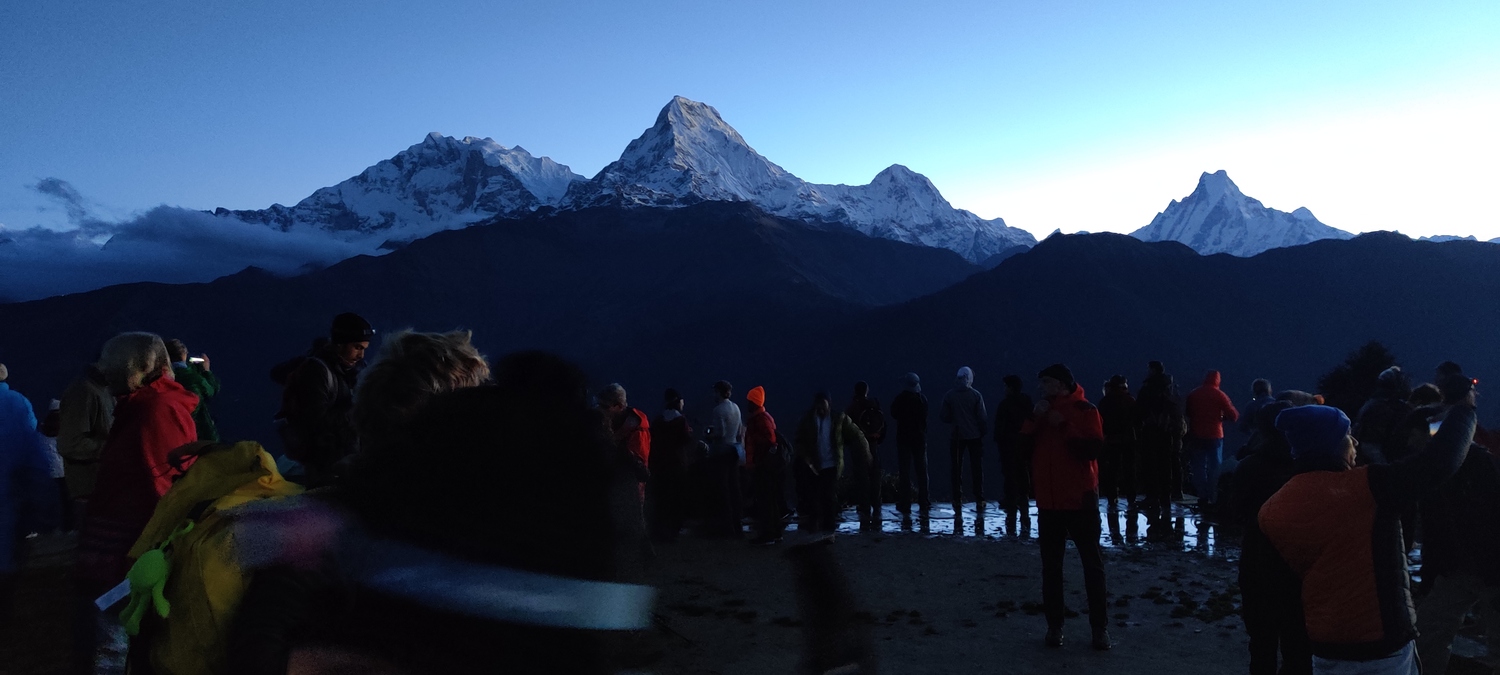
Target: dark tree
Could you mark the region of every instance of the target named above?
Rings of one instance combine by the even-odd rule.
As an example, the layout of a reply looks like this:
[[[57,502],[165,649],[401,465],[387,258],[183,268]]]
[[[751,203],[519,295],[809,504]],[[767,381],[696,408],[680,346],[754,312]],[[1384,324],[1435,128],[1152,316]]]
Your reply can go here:
[[[1324,396],[1326,404],[1343,410],[1352,420],[1366,401],[1375,393],[1379,373],[1396,364],[1396,356],[1378,341],[1371,341],[1351,353],[1345,361],[1319,379],[1319,392]]]

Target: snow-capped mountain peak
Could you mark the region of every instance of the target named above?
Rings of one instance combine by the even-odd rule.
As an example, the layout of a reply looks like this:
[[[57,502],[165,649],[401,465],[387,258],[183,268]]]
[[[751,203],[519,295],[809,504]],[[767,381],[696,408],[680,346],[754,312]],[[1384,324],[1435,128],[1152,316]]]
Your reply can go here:
[[[1252,256],[1270,249],[1303,244],[1322,239],[1349,239],[1354,235],[1323,224],[1304,206],[1289,213],[1265,207],[1259,200],[1246,196],[1224,171],[1202,174],[1194,191],[1180,202],[1174,200],[1145,227],[1131,234],[1145,241],[1178,240],[1202,254],[1227,253],[1244,257]]]
[[[557,205],[571,184],[584,178],[547,157],[535,157],[521,147],[508,148],[490,138],[466,137],[459,139],[431,131],[422,141],[338,184],[317,191],[291,208],[278,205],[255,211],[216,210],[215,214],[269,224],[285,231],[297,228],[323,229],[351,236],[375,235],[396,240],[411,239],[495,217],[521,215],[547,205]]]
[[[628,145],[620,159],[601,170],[592,180],[573,184],[562,202],[562,209],[614,204],[674,207],[705,201],[748,201],[773,214],[834,226],[845,226],[868,235],[955,250],[971,260],[981,260],[1014,246],[1035,244],[1031,234],[1005,226],[1003,220],[986,221],[969,212],[954,209],[926,177],[898,164],[884,170],[869,184],[861,186],[811,184],[802,180],[756,152],[714,107],[677,96],[662,109],[653,126]]]

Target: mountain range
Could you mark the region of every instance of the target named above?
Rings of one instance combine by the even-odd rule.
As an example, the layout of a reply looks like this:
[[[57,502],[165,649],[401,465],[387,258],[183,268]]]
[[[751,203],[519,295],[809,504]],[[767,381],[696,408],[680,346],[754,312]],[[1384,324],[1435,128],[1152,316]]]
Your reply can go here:
[[[1270,377],[1278,388],[1316,388],[1317,377],[1367,340],[1380,339],[1420,378],[1439,361],[1453,358],[1483,379],[1500,368],[1489,338],[1500,331],[1500,317],[1474,301],[1500,293],[1500,247],[1478,242],[1418,242],[1388,232],[1272,250],[1253,257],[1203,256],[1176,242],[1149,243],[1119,234],[1057,235],[986,270],[947,250],[891,241],[778,216],[745,202],[704,202],[670,209],[600,206],[528,216],[436,234],[380,256],[360,256],[301,276],[279,277],[253,269],[208,283],[119,285],[91,292],[0,306],[0,358],[10,366],[11,384],[40,404],[60,393],[109,336],[125,330],[154,331],[212,355],[225,389],[211,407],[227,437],[267,440],[280,395],[265,373],[271,365],[302,351],[337,312],[356,311],[369,318],[383,336],[406,326],[424,330],[473,329],[477,344],[492,357],[527,347],[552,350],[580,363],[598,383],[622,382],[635,404],[653,411],[658,393],[670,385],[687,393],[692,410],[707,409],[711,381],[767,387],[769,408],[781,423],[794,424],[815,391],[826,390],[841,402],[856,379],[869,381],[876,395],[888,402],[903,372],[918,372],[931,399],[940,400],[958,366],[973,366],[986,399],[998,401],[1002,374],[1031,375],[1052,362],[1066,362],[1091,394],[1112,373],[1138,377],[1152,358],[1166,362],[1186,392],[1208,367],[1224,371],[1226,391],[1242,404],[1252,378]],[[942,447],[946,429],[934,419],[931,447]],[[938,461],[933,485],[946,468]]]
[[[344,238],[381,237],[388,248],[436,232],[491,219],[520,217],[546,207],[567,211],[603,206],[676,208],[703,202],[747,202],[770,214],[809,222],[825,228],[854,230],[869,236],[952,250],[977,263],[1012,249],[1036,244],[1033,236],[998,219],[986,220],[951,205],[927,178],[901,165],[892,165],[863,186],[813,184],[803,181],[756,152],[713,107],[678,96],[662,109],[654,125],[627,146],[621,157],[587,180],[547,157],[536,157],[520,147],[508,148],[488,138],[453,139],[434,132],[423,141],[337,185],[324,188],[290,208],[278,204],[264,210],[214,210],[214,215],[267,225],[281,230],[316,229]]]

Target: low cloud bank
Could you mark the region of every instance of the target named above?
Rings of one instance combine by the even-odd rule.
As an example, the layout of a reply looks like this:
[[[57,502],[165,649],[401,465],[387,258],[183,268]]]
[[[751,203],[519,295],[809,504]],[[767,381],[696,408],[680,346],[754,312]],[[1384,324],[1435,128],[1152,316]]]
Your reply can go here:
[[[279,274],[290,274],[327,265],[361,254],[379,254],[379,241],[344,241],[324,232],[306,231],[281,232],[265,226],[179,207],[159,206],[126,221],[107,222],[92,216],[83,197],[67,181],[47,177],[32,188],[55,199],[66,207],[74,229],[62,231],[39,227],[17,230],[0,227],[0,302],[22,301],[91,290],[115,284],[148,281],[178,283],[209,281],[254,266]]]

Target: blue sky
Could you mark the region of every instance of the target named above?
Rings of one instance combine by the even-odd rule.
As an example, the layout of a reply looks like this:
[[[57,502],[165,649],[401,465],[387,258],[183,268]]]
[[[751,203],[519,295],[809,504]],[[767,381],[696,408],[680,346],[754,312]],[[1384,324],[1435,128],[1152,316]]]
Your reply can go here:
[[[894,162],[928,175],[954,204],[1035,232],[1133,230],[1192,188],[1200,172],[1226,169],[1246,193],[1285,211],[1306,205],[1327,224],[1356,232],[1379,229],[1500,237],[1500,216],[1489,206],[1500,178],[1500,2],[1425,3],[983,2],[251,2],[10,2],[0,5],[0,224],[66,226],[67,210],[31,186],[54,176],[73,184],[91,215],[121,219],[157,206],[254,208],[297,201],[417,142],[428,132],[492,137],[592,175],[621,152],[675,93],[710,103],[760,152],[807,181],[863,183]]]

